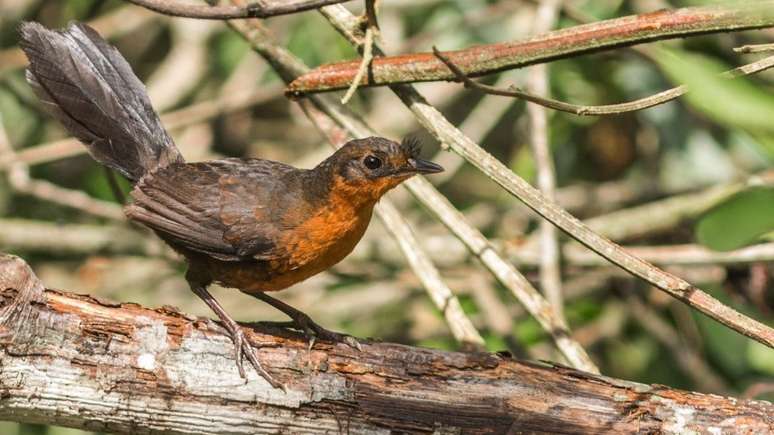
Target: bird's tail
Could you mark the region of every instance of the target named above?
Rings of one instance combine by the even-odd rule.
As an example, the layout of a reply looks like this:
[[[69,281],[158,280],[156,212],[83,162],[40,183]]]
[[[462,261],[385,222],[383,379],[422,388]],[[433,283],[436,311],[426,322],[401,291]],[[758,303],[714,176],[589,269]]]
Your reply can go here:
[[[120,172],[135,183],[146,173],[174,162],[183,162],[183,158],[162,125],[148,98],[145,88],[121,54],[94,30],[85,24],[73,23],[66,30],[58,31],[49,30],[37,23],[28,22],[21,25],[21,46],[29,60],[26,77],[45,106],[64,126],[69,132],[83,143],[95,160]]]

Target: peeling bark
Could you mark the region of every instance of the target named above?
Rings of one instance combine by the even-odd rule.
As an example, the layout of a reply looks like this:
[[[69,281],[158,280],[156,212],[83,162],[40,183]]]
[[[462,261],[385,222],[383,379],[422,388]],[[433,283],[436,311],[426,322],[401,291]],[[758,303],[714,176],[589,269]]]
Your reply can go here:
[[[774,429],[774,405],[761,401],[746,401],[629,382],[581,372],[560,366],[518,361],[499,354],[446,352],[385,343],[365,342],[362,351],[320,343],[309,353],[303,340],[293,333],[261,327],[248,328],[249,339],[259,349],[260,360],[276,379],[285,384],[288,392],[274,389],[250,370],[247,381],[240,378],[235,367],[232,342],[217,323],[187,315],[168,307],[151,309],[130,303],[112,303],[94,297],[50,290],[31,302],[31,311],[13,333],[0,334],[0,419],[61,425],[96,431],[127,433],[355,433],[588,433],[771,433]],[[0,308],[7,308],[19,292],[6,281],[0,282]]]

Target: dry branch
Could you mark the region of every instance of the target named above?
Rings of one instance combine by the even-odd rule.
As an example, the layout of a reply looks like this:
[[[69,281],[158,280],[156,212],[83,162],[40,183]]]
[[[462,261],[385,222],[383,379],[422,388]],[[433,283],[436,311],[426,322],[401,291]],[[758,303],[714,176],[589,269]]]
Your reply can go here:
[[[734,48],[734,51],[740,53],[756,53],[774,51],[774,44],[770,43],[768,44],[764,44],[746,45],[739,47]]]
[[[682,222],[694,219],[711,208],[741,191],[758,186],[774,186],[774,170],[765,170],[738,181],[714,186],[700,191],[668,196],[666,198],[615,211],[588,219],[583,222],[591,229],[601,235],[617,241],[621,241],[654,234],[673,229]]]
[[[544,34],[527,40],[476,46],[465,49],[442,53],[469,76],[475,77],[510,69],[598,51],[663,39],[677,38],[698,34],[736,31],[774,26],[774,1],[769,0],[700,7],[692,7],[613,19],[569,28]],[[456,76],[432,53],[417,53],[377,58],[372,61],[368,75],[363,79],[359,86],[375,86],[426,81],[453,80]],[[320,66],[299,78],[288,86],[288,92],[294,95],[316,92],[344,89],[348,87],[357,73],[360,61],[348,61]]]
[[[217,6],[200,5],[187,3],[177,0],[126,0],[132,3],[162,14],[173,16],[190,18],[219,20],[249,18],[265,18],[273,16],[291,14],[313,9],[332,4],[345,2],[350,0],[259,0],[243,6],[233,6],[229,5]]]
[[[646,97],[632,101],[622,103],[603,105],[579,105],[544,97],[537,93],[523,91],[511,85],[508,89],[504,89],[480,83],[471,79],[457,66],[442,54],[437,48],[433,46],[433,53],[440,60],[453,72],[457,81],[461,81],[465,87],[479,90],[488,94],[522,99],[544,107],[581,116],[594,116],[618,114],[646,109],[671,101],[689,92],[689,87],[685,85],[680,85]],[[774,67],[774,55],[761,60],[732,69],[723,73],[720,77],[733,78],[758,73]]]
[[[536,185],[545,198],[555,202],[556,188],[556,173],[550,143],[550,129],[547,109],[536,104],[528,104],[526,109],[528,118],[529,142],[532,156],[536,169]],[[562,280],[560,260],[559,233],[556,227],[549,221],[541,220],[537,231],[540,242],[540,258],[539,281],[541,290],[559,317],[564,317],[564,308],[562,292]],[[533,33],[547,33],[556,23],[561,0],[548,0],[540,3],[535,10]],[[531,67],[527,73],[526,86],[529,92],[547,96],[549,92],[548,65],[542,64]]]
[[[110,219],[123,219],[124,215],[120,207],[113,203],[93,198],[83,192],[61,187],[45,180],[36,179],[30,176],[29,169],[25,163],[17,161],[15,151],[11,145],[5,130],[1,114],[0,115],[0,160],[6,160],[10,162],[7,174],[10,186],[16,191],[68,207],[72,207],[92,214]]]
[[[275,377],[287,386],[287,392],[270,388],[264,380],[251,373],[246,383],[237,373],[233,359],[233,344],[219,325],[166,308],[151,309],[128,303],[118,304],[87,296],[47,290],[42,300],[33,304],[28,318],[12,336],[4,334],[0,356],[0,420],[63,425],[94,431],[125,433],[219,433],[242,434],[271,433],[433,433],[687,433],[767,433],[774,429],[774,405],[768,402],[739,400],[623,381],[561,367],[514,360],[504,355],[480,353],[455,353],[383,343],[367,343],[362,353],[345,346],[319,345],[309,353],[302,337],[276,330],[246,328],[251,342],[260,347],[259,356]],[[0,284],[0,308],[5,308],[17,292],[5,279]],[[29,279],[37,280],[21,260],[1,264],[22,270]],[[6,278],[12,270],[2,269],[0,277]]]

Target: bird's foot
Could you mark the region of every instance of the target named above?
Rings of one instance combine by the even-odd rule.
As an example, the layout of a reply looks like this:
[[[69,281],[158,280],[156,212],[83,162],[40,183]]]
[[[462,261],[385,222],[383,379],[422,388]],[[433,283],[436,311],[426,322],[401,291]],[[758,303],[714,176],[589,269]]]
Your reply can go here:
[[[308,341],[308,349],[311,350],[318,339],[324,341],[335,343],[341,343],[362,352],[362,347],[355,337],[349,335],[331,331],[321,326],[312,320],[308,315],[298,312],[291,321],[281,322],[259,322],[262,324],[287,328],[291,328],[300,331],[305,335]]]
[[[246,373],[243,364],[243,357],[246,357],[257,373],[273,387],[285,390],[285,386],[276,381],[261,365],[257,357],[256,351],[247,339],[243,330],[237,323],[231,324],[226,323],[226,328],[235,346],[236,364],[240,375],[243,379],[247,379]]]

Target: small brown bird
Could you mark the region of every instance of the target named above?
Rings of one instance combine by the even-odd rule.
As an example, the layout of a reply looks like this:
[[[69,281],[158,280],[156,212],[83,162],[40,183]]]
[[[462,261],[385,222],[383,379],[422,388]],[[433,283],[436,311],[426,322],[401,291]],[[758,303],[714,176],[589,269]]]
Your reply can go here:
[[[273,306],[288,315],[292,321],[282,323],[306,333],[312,346],[315,338],[359,346],[353,338],[324,329],[300,311],[264,293],[281,290],[333,266],[350,253],[366,231],[375,203],[388,191],[415,174],[437,173],[443,170],[439,165],[420,159],[416,141],[397,142],[377,137],[350,141],[313,169],[298,169],[282,163],[259,159],[227,159],[186,164],[154,111],[143,86],[119,52],[85,24],[71,24],[65,31],[51,31],[36,23],[24,23],[21,28],[21,45],[30,62],[26,77],[43,103],[71,134],[83,142],[94,159],[126,176],[133,184],[133,202],[125,207],[126,216],[148,227],[189,261],[186,278],[191,288],[219,317],[235,342],[237,367],[244,378],[242,353],[262,376],[275,387],[280,386],[262,367],[239,326],[206,289],[213,282],[238,289]]]

